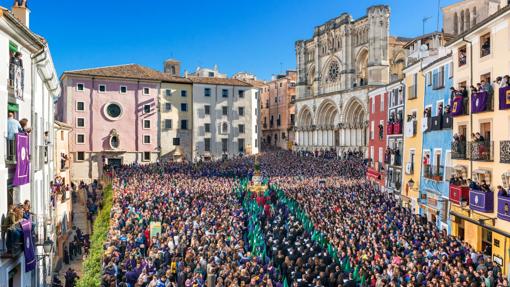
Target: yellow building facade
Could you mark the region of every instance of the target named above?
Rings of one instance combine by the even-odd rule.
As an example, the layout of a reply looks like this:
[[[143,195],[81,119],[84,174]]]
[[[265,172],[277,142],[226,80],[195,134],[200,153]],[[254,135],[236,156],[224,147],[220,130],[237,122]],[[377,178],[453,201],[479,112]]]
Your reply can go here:
[[[160,161],[173,161],[192,160],[192,153],[193,103],[193,87],[191,81],[185,78],[171,76],[167,76],[167,80],[162,82],[159,97],[159,135],[160,157]]]
[[[463,239],[478,251],[483,251],[502,267],[506,275],[509,271],[510,257],[510,197],[498,196],[498,185],[509,190],[510,166],[510,109],[500,108],[500,104],[505,105],[506,100],[510,107],[510,92],[506,92],[506,88],[502,88],[503,96],[500,103],[500,89],[505,85],[497,82],[497,78],[510,74],[510,8],[506,7],[453,40],[448,45],[452,52],[454,64],[454,84],[457,88],[475,86],[485,80],[487,84],[484,90],[488,92],[474,93],[469,91],[458,104],[462,103],[464,112],[454,117],[453,132],[457,139],[452,139],[452,158],[455,176],[472,179],[476,184],[469,187],[466,182],[450,184],[450,194],[451,208],[450,217],[452,234]],[[480,192],[483,182],[490,185],[491,192]]]
[[[421,69],[421,62],[417,62],[409,66],[404,70],[405,76],[405,88],[406,86],[404,117],[404,141],[403,162],[404,166],[402,200],[404,205],[413,209],[415,213],[419,213],[418,203],[421,169],[422,147],[422,134],[420,130],[420,126],[423,116],[423,106],[425,86],[425,79]]]

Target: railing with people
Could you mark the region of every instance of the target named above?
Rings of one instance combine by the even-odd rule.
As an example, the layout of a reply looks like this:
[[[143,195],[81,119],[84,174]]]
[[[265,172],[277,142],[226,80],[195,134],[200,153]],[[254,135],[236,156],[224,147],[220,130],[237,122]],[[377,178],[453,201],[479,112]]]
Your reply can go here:
[[[467,142],[464,140],[454,140],[451,144],[451,158],[454,159],[459,159],[464,160],[462,159],[467,159],[467,151],[466,153],[467,146]]]
[[[510,140],[503,140],[505,141],[500,141],[500,163],[510,163]]]
[[[431,179],[437,181],[442,181],[444,177],[444,166],[440,165],[424,165],[423,168],[423,176],[428,179]]]
[[[471,160],[476,161],[493,161],[493,142],[484,140],[485,141],[473,141],[469,143],[470,157]]]

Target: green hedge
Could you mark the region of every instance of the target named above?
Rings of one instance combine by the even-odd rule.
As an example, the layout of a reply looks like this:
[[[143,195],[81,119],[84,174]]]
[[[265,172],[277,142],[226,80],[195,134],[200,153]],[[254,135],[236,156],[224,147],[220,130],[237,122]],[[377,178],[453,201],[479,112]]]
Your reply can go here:
[[[103,208],[98,213],[98,215],[93,225],[93,233],[90,238],[91,244],[89,255],[83,263],[83,273],[77,285],[79,287],[97,287],[101,285],[102,265],[103,245],[106,240],[108,232],[110,219],[110,211],[111,211],[113,202],[112,197],[112,186],[108,185],[104,190],[103,195]]]

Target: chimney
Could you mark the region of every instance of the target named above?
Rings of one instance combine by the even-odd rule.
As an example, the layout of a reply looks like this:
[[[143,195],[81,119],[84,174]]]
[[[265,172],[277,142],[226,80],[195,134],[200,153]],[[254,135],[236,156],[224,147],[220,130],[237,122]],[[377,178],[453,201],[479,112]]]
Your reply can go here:
[[[24,25],[28,28],[29,28],[30,18],[30,11],[28,7],[27,6],[27,0],[15,0],[12,9],[12,14]]]

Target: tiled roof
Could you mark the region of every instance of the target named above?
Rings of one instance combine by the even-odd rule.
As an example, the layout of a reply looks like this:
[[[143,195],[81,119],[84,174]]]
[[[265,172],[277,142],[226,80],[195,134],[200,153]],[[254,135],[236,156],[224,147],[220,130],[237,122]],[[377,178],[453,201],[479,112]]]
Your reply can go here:
[[[88,69],[69,71],[64,72],[64,75],[79,75],[86,76],[107,77],[128,79],[149,80],[153,81],[174,82],[191,83],[191,81],[185,78],[172,76],[165,74],[153,69],[136,64],[128,64],[126,65],[112,66]]]
[[[247,87],[252,86],[251,85],[243,81],[238,80],[236,79],[222,78],[218,78],[198,77],[192,76],[188,78],[194,83],[201,84],[221,85],[236,86],[245,86]]]

